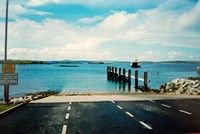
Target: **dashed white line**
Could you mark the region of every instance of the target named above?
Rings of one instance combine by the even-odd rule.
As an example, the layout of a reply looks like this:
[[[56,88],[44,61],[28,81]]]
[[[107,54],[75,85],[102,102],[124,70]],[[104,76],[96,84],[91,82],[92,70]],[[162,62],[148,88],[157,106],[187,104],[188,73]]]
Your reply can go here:
[[[112,103],[116,103],[112,100],[111,101]]]
[[[148,129],[152,130],[151,129],[153,128],[142,121],[138,122]]]
[[[71,103],[73,102],[69,102],[69,105],[73,104]]]
[[[66,134],[67,132],[67,125],[63,125],[62,131],[61,134]]]
[[[163,106],[169,108],[171,108],[171,106],[164,104],[160,104]]]
[[[119,109],[123,109],[121,106],[117,105],[117,106]]]
[[[72,110],[71,109],[71,106],[68,106],[68,111]]]
[[[130,114],[132,113],[126,112],[125,113],[131,117],[134,117],[134,115]]]
[[[69,119],[69,113],[67,113],[65,117],[65,119]]]
[[[178,110],[181,112],[189,115],[192,115],[192,113],[182,110]]]
[[[156,103],[154,100],[148,100],[151,102]]]

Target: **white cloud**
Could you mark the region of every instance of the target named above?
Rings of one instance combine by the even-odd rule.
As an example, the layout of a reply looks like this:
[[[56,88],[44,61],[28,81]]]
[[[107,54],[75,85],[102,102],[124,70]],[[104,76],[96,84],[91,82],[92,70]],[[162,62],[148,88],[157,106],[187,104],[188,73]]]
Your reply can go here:
[[[25,19],[16,19],[16,21],[9,23],[9,53],[8,51],[9,57],[17,59],[25,58],[26,59],[116,59],[131,60],[134,55],[128,54],[127,55],[126,50],[122,50],[123,42],[128,42],[132,45],[138,44],[149,45],[153,45],[158,44],[163,45],[167,45],[200,49],[200,34],[198,33],[185,30],[183,31],[184,24],[180,27],[180,20],[187,22],[187,15],[190,14],[193,18],[195,23],[198,19],[198,15],[192,15],[196,13],[198,5],[188,12],[179,12],[172,10],[167,10],[160,6],[157,8],[149,10],[141,10],[135,13],[128,13],[124,11],[119,12],[115,12],[102,20],[102,18],[98,16],[89,18],[83,18],[79,20],[79,23],[92,23],[97,21],[99,23],[90,27],[77,25],[77,23],[72,24],[61,20],[51,19],[46,19],[41,22],[37,22]],[[165,55],[165,57],[160,57],[155,53],[150,50],[145,53],[138,54],[140,59],[145,60],[159,59],[169,57],[174,58],[184,56],[179,52],[171,52]],[[111,43],[113,47],[119,47],[121,51],[125,52],[119,56],[119,52],[115,52],[111,49],[106,47],[102,49],[102,45]],[[22,6],[18,5],[13,8],[16,12],[21,13],[26,11]],[[0,39],[3,44],[4,36],[4,29],[0,28]],[[49,2],[47,1],[39,1],[35,0],[35,4],[38,2]],[[4,23],[0,23],[0,27],[4,27]],[[187,27],[193,23],[187,23]],[[128,50],[132,48],[124,48]],[[117,42],[118,46],[115,46]],[[2,56],[2,51],[0,51],[0,52]]]
[[[38,6],[50,3],[54,3],[59,4],[57,3],[62,3],[65,1],[63,0],[29,0],[28,3],[28,5],[34,6]]]
[[[153,0],[125,0],[127,1],[121,0],[28,0],[28,5],[33,6],[39,6],[51,3],[58,4],[79,4],[87,6],[98,7],[126,7],[131,5],[134,6],[142,6],[142,5],[144,6],[145,4],[152,5],[158,4],[163,2],[166,0],[155,0],[157,1]]]
[[[25,5],[24,3],[24,5],[19,2],[18,3],[12,2],[10,2],[9,7],[9,18],[15,19],[20,17],[17,15],[22,14],[31,14],[31,15],[33,14],[42,16],[45,15],[52,15],[51,13],[47,12],[39,11],[27,8]],[[6,3],[1,1],[0,4],[0,17],[5,18],[5,14],[6,8],[5,10],[6,4]]]
[[[172,60],[178,59],[182,56],[184,55],[180,52],[171,51],[169,52],[168,53],[169,59],[174,59]]]
[[[82,18],[78,20],[78,23],[83,24],[91,24],[96,23],[104,19],[102,16],[96,16],[92,17]]]
[[[199,26],[200,22],[200,2],[198,2],[195,7],[191,10],[187,12],[186,12],[182,15],[180,17],[177,23],[179,24],[177,24],[180,28],[185,29],[191,29],[196,31],[200,31],[200,24]]]

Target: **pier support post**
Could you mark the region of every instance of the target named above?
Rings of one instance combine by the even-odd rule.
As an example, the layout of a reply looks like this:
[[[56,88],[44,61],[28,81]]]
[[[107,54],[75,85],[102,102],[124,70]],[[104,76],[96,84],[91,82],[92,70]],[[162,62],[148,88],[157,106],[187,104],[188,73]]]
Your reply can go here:
[[[148,88],[148,72],[146,70],[144,73],[144,89],[147,90]]]
[[[121,75],[121,68],[119,68],[118,81],[120,84],[122,82]]]
[[[115,67],[114,74],[115,74],[114,77],[114,81],[117,82],[118,75],[117,72],[117,67]]]
[[[109,80],[111,80],[111,67],[109,65]]]
[[[137,92],[138,86],[138,70],[135,70],[135,89]]]
[[[128,85],[128,89],[130,92],[131,88],[131,69],[129,69],[128,72],[128,79],[127,77]]]
[[[111,77],[112,75],[111,79],[113,82],[114,78],[114,68],[113,66],[111,70],[113,71],[111,71],[112,73],[112,74]]]
[[[126,82],[126,70],[127,69],[123,68],[123,76],[122,81],[123,79],[123,84],[127,83]]]

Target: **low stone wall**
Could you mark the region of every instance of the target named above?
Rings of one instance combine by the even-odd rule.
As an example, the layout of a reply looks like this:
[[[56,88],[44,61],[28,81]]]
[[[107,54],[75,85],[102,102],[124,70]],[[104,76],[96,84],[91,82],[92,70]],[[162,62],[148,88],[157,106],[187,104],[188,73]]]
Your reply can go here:
[[[200,80],[198,79],[175,79],[170,82],[165,83],[165,84],[160,86],[160,93],[168,93],[183,94],[198,95],[200,95]]]
[[[30,95],[16,98],[11,98],[9,103],[14,104],[27,103],[34,100],[40,99],[46,97],[46,96],[42,94],[37,94],[39,95]]]

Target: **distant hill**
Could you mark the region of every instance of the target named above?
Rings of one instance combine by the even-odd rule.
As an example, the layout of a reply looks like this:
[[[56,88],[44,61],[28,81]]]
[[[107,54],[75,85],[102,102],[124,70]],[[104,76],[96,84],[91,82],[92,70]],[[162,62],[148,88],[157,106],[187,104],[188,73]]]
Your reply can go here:
[[[18,64],[48,64],[48,62],[44,61],[39,61],[25,60],[7,60],[7,63]],[[4,64],[4,60],[0,60],[1,65],[3,62]]]
[[[82,61],[78,60],[80,61],[76,60],[78,61],[68,60],[52,61],[43,61],[27,60],[9,60],[11,59],[7,60],[7,63],[18,64],[86,64],[84,63],[89,64],[110,64],[114,62],[119,62],[130,63],[127,61],[108,61],[110,62],[102,61],[91,61],[87,60],[89,61],[86,60]],[[187,63],[200,64],[200,61],[160,61],[156,62],[150,61],[141,61],[141,63],[150,63],[148,64],[155,63]],[[0,64],[4,63],[4,60],[0,60]]]
[[[200,64],[200,61],[161,61],[159,62],[157,63],[191,63]]]

